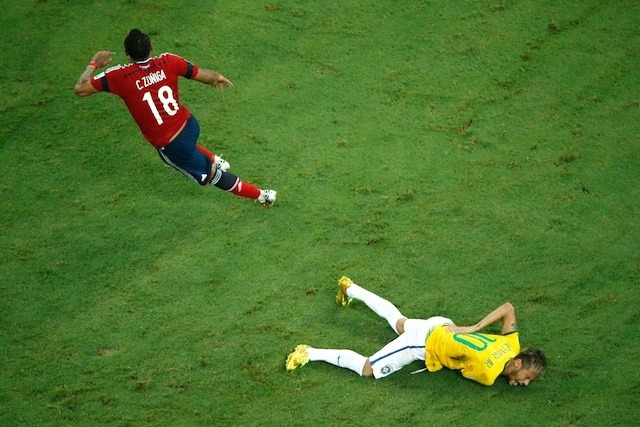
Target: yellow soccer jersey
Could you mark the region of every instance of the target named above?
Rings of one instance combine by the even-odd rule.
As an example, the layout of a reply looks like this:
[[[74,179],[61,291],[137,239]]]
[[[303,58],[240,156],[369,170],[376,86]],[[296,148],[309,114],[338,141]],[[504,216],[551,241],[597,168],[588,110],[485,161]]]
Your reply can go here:
[[[426,367],[431,372],[439,371],[444,366],[453,370],[460,370],[463,376],[487,386],[492,385],[504,369],[509,360],[515,357],[520,351],[519,335],[517,331],[504,335],[495,335],[479,333],[463,334],[449,332],[446,325],[436,327],[426,339]]]

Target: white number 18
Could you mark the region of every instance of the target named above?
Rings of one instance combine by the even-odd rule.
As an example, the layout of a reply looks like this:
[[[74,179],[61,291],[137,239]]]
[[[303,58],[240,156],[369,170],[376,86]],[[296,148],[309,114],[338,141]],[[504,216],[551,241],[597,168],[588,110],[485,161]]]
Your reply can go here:
[[[179,109],[179,105],[173,96],[173,92],[169,86],[163,86],[158,89],[157,96],[167,114],[171,116],[175,115]],[[157,108],[156,107],[152,97],[151,92],[146,92],[141,99],[147,102],[159,126],[163,124],[163,120]]]

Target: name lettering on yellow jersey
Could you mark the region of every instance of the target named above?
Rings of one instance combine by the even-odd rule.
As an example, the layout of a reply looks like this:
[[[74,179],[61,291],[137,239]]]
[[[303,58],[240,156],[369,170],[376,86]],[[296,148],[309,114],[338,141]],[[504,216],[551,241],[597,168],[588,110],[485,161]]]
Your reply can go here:
[[[488,368],[491,368],[494,364],[494,360],[498,360],[502,357],[506,355],[513,350],[511,345],[508,343],[504,343],[501,347],[492,353],[490,357],[486,359],[485,364]]]
[[[495,351],[492,355],[494,359],[498,359],[508,353],[508,352],[512,350],[512,348],[508,343],[504,343],[499,349]]]

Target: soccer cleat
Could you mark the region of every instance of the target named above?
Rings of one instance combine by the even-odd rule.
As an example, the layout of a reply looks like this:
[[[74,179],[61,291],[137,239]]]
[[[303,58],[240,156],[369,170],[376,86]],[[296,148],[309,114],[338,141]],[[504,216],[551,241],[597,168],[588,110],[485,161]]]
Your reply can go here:
[[[213,166],[217,169],[221,170],[223,172],[227,172],[230,168],[230,163],[225,160],[220,156],[216,155],[214,155],[214,159]]]
[[[336,302],[338,306],[342,307],[347,305],[351,303],[352,298],[348,297],[347,292],[347,288],[354,284],[350,278],[343,276],[338,282],[339,290],[336,296]]]
[[[301,367],[308,363],[310,359],[307,351],[308,345],[301,344],[296,347],[294,351],[288,355],[285,366],[286,366],[286,371],[290,372],[294,370],[299,367]]]
[[[276,196],[277,192],[274,190],[260,190],[260,195],[257,200],[257,201],[261,203],[266,207],[271,207],[276,200]]]

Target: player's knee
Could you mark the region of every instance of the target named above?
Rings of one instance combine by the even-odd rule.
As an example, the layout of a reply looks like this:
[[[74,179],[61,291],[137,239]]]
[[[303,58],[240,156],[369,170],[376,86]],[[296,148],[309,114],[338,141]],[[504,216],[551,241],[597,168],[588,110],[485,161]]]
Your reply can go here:
[[[397,333],[401,335],[402,334],[405,332],[404,326],[407,319],[408,318],[401,318],[397,320],[396,325],[396,329]]]
[[[365,377],[373,377],[373,369],[370,363],[370,359],[369,361],[368,357],[363,368],[362,372],[362,376]]]

